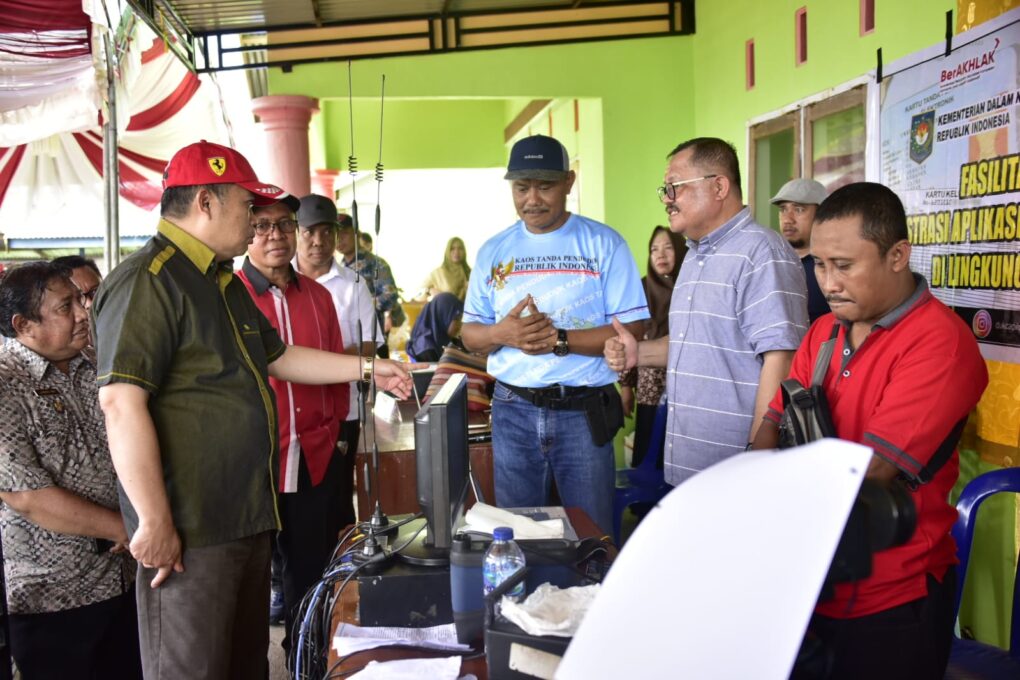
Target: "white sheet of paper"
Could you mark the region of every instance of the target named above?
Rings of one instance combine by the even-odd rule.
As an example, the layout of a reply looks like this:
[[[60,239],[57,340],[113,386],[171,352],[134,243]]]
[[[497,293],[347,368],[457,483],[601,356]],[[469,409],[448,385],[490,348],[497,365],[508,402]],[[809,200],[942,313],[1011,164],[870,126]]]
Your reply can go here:
[[[472,647],[458,642],[455,627],[453,623],[421,628],[381,627],[364,627],[348,624],[339,625],[333,640],[333,646],[339,656],[345,656],[356,652],[379,647],[400,645],[430,649],[458,651],[468,651]]]
[[[825,440],[782,452],[754,452],[735,456],[696,475],[672,491],[641,523],[613,565],[603,586],[567,651],[555,677],[561,680],[586,680],[597,677],[690,678],[778,680],[788,678],[824,578],[871,456],[870,448],[837,440]]]
[[[362,670],[350,676],[350,680],[458,680],[462,659],[458,656],[443,658],[432,658],[404,659],[385,662],[372,661]]]

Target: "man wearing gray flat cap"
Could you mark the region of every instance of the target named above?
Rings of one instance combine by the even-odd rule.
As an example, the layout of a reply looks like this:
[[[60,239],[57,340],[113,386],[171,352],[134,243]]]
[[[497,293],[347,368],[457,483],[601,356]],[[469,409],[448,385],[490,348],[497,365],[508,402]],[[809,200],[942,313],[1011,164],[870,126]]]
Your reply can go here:
[[[801,259],[805,272],[808,295],[808,313],[810,322],[829,312],[829,307],[815,277],[814,261],[810,253],[810,236],[816,210],[827,194],[825,187],[815,180],[799,178],[791,180],[782,186],[778,193],[771,199],[771,203],[778,207],[782,234]]]

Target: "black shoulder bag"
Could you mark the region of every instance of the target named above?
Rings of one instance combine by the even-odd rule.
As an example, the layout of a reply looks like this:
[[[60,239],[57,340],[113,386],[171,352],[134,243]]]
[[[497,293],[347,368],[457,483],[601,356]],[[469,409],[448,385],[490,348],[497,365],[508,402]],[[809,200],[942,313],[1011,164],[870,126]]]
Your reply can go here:
[[[789,448],[827,437],[836,437],[823,384],[831,359],[839,330],[839,323],[835,321],[829,340],[823,343],[816,359],[811,385],[805,388],[797,379],[787,379],[781,382],[784,411],[779,424],[779,449]]]

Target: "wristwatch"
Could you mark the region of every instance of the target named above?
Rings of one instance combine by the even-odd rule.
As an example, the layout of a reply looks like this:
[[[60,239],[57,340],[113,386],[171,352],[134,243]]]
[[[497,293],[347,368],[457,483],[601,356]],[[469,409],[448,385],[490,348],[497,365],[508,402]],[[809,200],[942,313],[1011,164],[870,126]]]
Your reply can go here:
[[[567,338],[567,331],[564,329],[557,329],[557,341],[553,349],[553,355],[560,357],[567,356],[570,350]]]

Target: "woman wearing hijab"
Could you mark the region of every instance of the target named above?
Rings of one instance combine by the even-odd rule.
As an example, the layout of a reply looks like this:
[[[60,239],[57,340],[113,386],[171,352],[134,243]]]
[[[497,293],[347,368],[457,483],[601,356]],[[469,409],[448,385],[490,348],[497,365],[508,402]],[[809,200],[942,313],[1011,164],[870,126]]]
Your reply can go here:
[[[647,274],[642,280],[651,317],[644,339],[649,340],[667,336],[670,302],[677,275],[687,250],[685,238],[662,226],[656,226],[650,238]],[[637,405],[632,466],[637,467],[645,456],[649,443],[655,412],[665,388],[666,370],[662,368],[638,367],[627,372],[621,376],[621,396],[625,413],[630,414],[634,412],[636,385],[636,401]],[[659,470],[663,467],[663,450],[661,445],[653,455],[657,456]]]
[[[407,346],[407,352],[411,360],[418,362],[436,362],[442,356],[444,348],[454,336],[459,334],[460,319],[463,311],[463,302],[451,293],[444,292],[437,295],[423,307],[411,331]]]
[[[430,299],[440,293],[451,293],[462,301],[465,299],[471,269],[467,264],[465,244],[459,237],[453,237],[448,242],[444,256],[443,264],[430,273],[424,285]]]

